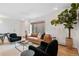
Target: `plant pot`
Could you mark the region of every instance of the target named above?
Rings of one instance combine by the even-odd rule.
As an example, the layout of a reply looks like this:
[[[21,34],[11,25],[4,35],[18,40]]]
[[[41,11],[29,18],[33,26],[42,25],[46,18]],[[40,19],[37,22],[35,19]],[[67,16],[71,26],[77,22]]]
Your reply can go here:
[[[66,38],[66,44],[67,48],[72,49],[73,47],[73,39],[71,38]]]

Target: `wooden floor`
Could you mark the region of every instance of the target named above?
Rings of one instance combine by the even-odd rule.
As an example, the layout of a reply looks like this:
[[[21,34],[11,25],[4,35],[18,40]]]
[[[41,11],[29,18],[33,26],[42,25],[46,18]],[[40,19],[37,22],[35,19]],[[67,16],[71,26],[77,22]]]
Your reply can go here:
[[[58,56],[79,56],[77,49],[73,49],[75,48],[71,49],[68,49],[67,47],[60,45],[58,47]]]
[[[0,51],[0,55],[5,56],[6,55],[7,56],[11,55],[12,56],[18,56],[18,54],[16,54],[17,50],[13,47],[14,45],[9,44],[11,43],[5,44],[9,41],[7,41],[3,44],[0,44],[0,49],[1,47]],[[77,49],[68,49],[67,47],[60,45],[58,45],[58,56],[79,56],[78,53]],[[0,41],[0,43],[1,43],[1,42]],[[10,47],[11,47],[11,48],[10,49]]]

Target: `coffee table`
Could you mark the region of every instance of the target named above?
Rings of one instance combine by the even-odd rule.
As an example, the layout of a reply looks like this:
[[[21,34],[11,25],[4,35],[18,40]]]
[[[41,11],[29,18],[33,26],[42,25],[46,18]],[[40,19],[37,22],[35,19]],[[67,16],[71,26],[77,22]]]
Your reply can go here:
[[[25,46],[27,49],[27,46],[29,42],[30,41],[23,40],[25,41],[19,41],[15,43],[15,47],[18,51],[23,52],[25,50]],[[18,47],[22,46],[22,50]]]

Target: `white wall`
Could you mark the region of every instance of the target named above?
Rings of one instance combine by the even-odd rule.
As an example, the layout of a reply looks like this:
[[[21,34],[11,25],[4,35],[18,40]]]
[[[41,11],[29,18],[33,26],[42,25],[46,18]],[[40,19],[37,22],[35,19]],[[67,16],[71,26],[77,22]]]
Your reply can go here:
[[[0,33],[8,33],[6,32],[12,33],[16,32],[19,36],[20,35],[21,27],[20,26],[21,22],[17,20],[4,19],[2,19],[4,20],[0,19],[2,22],[1,24],[0,22]]]

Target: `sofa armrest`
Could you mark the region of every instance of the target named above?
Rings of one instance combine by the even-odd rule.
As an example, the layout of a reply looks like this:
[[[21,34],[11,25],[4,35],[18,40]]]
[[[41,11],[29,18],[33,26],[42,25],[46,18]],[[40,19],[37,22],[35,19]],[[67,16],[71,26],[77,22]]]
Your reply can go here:
[[[29,45],[29,50],[33,50],[35,52],[35,56],[48,56],[48,54],[47,54],[42,50],[31,45],[30,47]]]
[[[27,40],[31,41],[31,42],[39,45],[42,40],[36,37],[27,37]]]
[[[41,41],[41,45],[43,45],[47,46],[49,44],[47,42]]]
[[[47,47],[48,45],[49,44],[43,41],[41,41],[40,46],[38,48],[42,49],[44,52]]]

